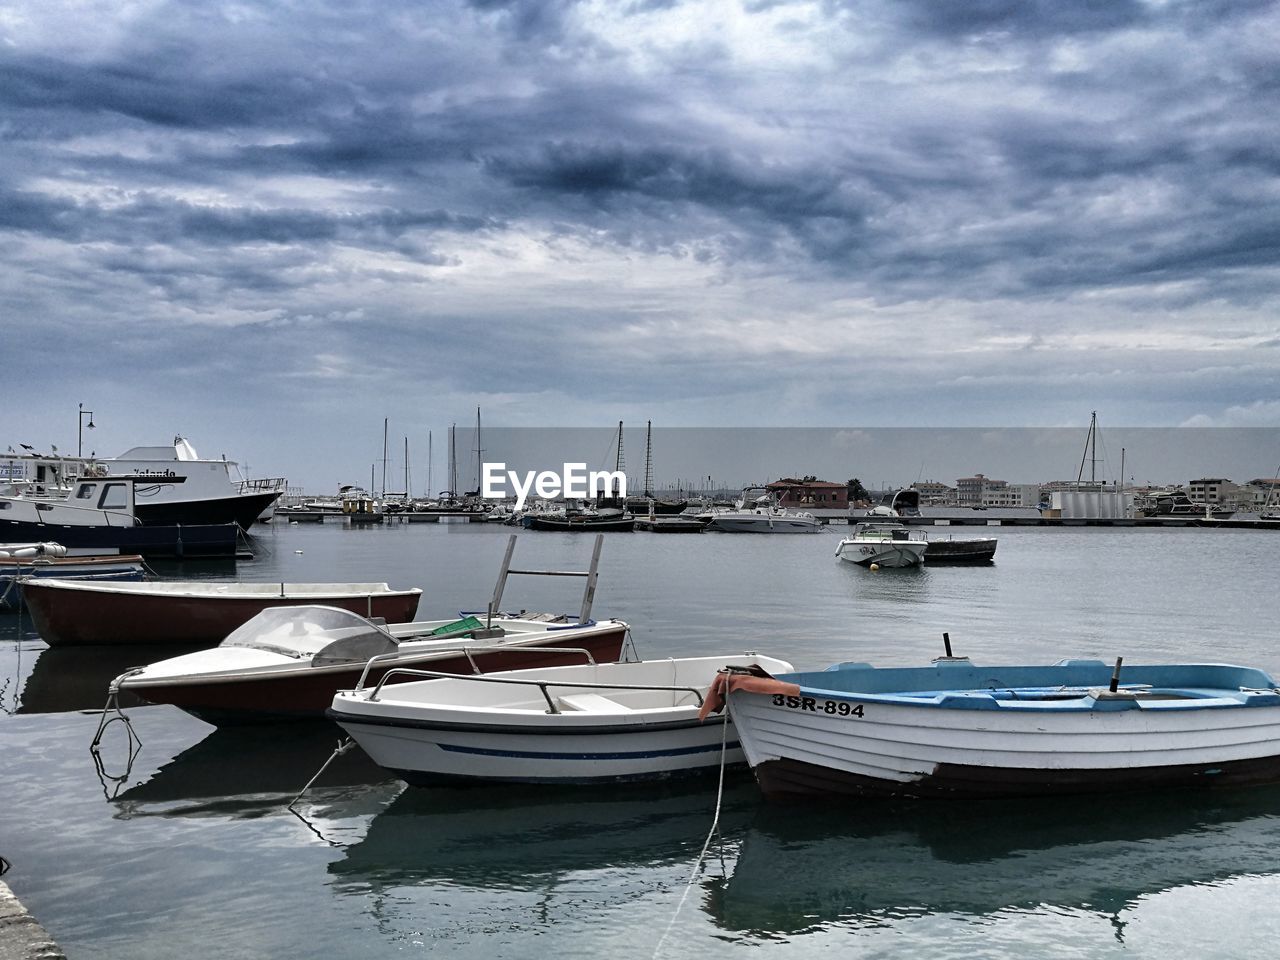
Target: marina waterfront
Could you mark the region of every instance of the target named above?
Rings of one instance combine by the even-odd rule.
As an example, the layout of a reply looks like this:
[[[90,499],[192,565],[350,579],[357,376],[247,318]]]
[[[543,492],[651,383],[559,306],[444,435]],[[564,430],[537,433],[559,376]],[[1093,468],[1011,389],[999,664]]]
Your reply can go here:
[[[862,803],[822,809],[767,806],[746,773],[728,777],[720,807],[719,836],[699,858],[717,809],[716,781],[620,789],[406,788],[355,751],[338,758],[291,811],[288,805],[331,754],[340,732],[324,723],[217,730],[170,707],[127,707],[140,747],[131,765],[124,725],[108,727],[98,770],[89,750],[110,679],[127,667],[171,654],[154,648],[48,649],[22,614],[0,617],[0,854],[13,865],[4,879],[70,958],[452,956],[469,958],[769,956],[982,957],[1251,957],[1270,953],[1280,926],[1273,904],[1280,893],[1280,788],[986,803]],[[1248,530],[1019,527],[956,530],[956,536],[999,536],[995,565],[873,571],[835,561],[835,546],[848,529],[836,524],[815,537],[606,534],[594,612],[628,621],[642,657],[699,656],[755,650],[813,670],[844,659],[915,666],[943,653],[942,634],[974,662],[1051,662],[1064,657],[1241,663],[1280,674],[1274,577],[1276,537]],[[360,526],[276,524],[255,529],[255,560],[152,564],[167,577],[274,581],[385,581],[397,588],[423,587],[420,617],[445,617],[486,604],[511,530],[500,525],[443,523]],[[514,558],[524,568],[584,569],[592,537],[522,531]],[[572,612],[580,600],[576,584],[532,577],[509,587],[504,605]]]

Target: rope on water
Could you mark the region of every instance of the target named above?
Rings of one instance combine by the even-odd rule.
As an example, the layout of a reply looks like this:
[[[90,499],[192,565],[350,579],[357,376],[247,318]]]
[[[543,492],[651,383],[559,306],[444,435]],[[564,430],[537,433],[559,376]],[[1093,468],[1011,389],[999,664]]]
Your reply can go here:
[[[667,939],[673,930],[686,901],[702,869],[713,839],[718,834],[720,817],[723,799],[727,749],[727,732],[729,725],[727,710],[722,725],[722,737],[717,795],[712,825],[697,859],[672,918],[654,950],[653,957],[658,958]]]
[[[355,746],[355,741],[349,737],[339,742],[334,751],[311,779],[307,783],[298,794],[288,805],[287,809],[291,810],[334,760]]]

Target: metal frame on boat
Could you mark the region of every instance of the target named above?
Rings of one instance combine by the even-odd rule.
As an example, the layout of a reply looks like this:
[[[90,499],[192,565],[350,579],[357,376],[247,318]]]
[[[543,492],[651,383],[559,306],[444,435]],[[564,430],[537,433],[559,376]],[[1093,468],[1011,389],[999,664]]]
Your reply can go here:
[[[393,668],[371,689],[363,683],[335,695],[327,716],[341,725],[376,763],[413,785],[453,781],[493,781],[583,784],[666,778],[697,773],[744,762],[742,754],[722,715],[703,723],[699,716],[705,691],[720,668],[729,663],[780,672],[792,669],[785,661],[753,654],[578,665],[508,671],[477,676],[447,677],[436,671]],[[391,678],[415,678],[384,689]]]

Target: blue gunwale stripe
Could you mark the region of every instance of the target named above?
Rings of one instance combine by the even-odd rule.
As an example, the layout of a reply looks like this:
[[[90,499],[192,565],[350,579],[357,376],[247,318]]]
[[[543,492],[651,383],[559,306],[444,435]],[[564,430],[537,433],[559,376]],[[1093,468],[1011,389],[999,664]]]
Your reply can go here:
[[[721,744],[717,743],[661,750],[655,750],[585,753],[581,752],[529,751],[472,747],[449,744],[436,744],[439,748],[447,752],[493,757],[525,759],[594,761],[609,760],[625,760],[685,756],[721,750]],[[739,742],[731,741],[724,744],[726,751],[739,749]]]

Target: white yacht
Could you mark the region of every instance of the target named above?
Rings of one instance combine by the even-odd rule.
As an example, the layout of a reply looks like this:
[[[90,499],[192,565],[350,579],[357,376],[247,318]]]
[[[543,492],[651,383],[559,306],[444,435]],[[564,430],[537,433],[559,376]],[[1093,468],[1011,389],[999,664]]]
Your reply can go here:
[[[747,487],[732,510],[714,513],[704,528],[709,531],[733,533],[820,533],[824,527],[821,521],[808,512],[792,512],[777,505],[773,496],[765,487]]]

